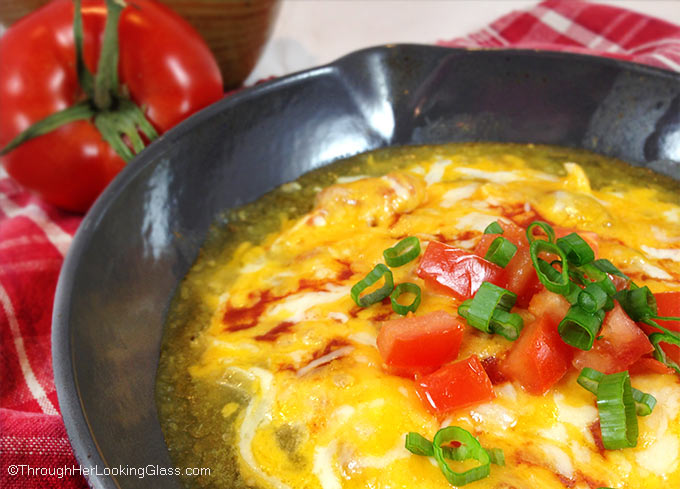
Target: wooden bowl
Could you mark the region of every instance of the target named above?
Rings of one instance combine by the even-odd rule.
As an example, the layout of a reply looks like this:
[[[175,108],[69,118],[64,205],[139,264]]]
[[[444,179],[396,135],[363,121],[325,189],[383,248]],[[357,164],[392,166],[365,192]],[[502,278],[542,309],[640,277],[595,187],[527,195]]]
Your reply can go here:
[[[235,88],[243,82],[253,69],[270,35],[281,4],[281,0],[161,0],[190,23],[203,37],[217,59],[223,77],[225,89]]]

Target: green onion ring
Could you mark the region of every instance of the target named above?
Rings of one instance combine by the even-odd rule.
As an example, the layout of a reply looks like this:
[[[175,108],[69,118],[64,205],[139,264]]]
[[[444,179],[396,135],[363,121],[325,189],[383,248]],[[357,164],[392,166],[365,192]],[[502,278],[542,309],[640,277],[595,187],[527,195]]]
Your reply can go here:
[[[410,432],[406,434],[405,448],[413,454],[424,456],[434,456],[434,448],[432,442],[427,439],[418,433],[414,432]],[[469,458],[467,454],[468,450],[466,445],[462,445],[458,447],[441,447],[444,453],[444,457],[451,460],[461,461]],[[485,449],[488,454],[492,464],[501,466],[505,465],[505,459],[503,450],[498,448]]]
[[[390,298],[393,310],[398,314],[404,316],[410,312],[415,312],[419,306],[421,301],[421,290],[419,286],[413,283],[405,282],[397,285],[391,293]],[[403,305],[398,302],[398,298],[405,293],[411,293],[416,295],[410,305]]]
[[[410,432],[406,434],[405,444],[405,448],[410,452],[417,455],[424,456],[433,456],[434,450],[431,442],[420,434],[416,432]]]
[[[455,486],[462,486],[489,476],[490,472],[490,459],[489,455],[476,438],[467,431],[459,427],[454,426],[450,426],[439,430],[435,435],[433,441],[434,457],[442,472],[448,481]],[[465,459],[473,459],[479,461],[480,465],[463,472],[457,472],[451,469],[446,461],[444,451],[441,445],[449,443],[453,441],[461,443],[461,448],[464,447]]]
[[[467,323],[473,327],[487,333],[493,333],[493,322],[494,312],[498,309],[509,312],[512,307],[515,303],[517,298],[516,294],[509,291],[489,282],[483,282],[473,298],[465,301],[458,307],[458,314],[466,319]]]
[[[597,394],[597,404],[600,420],[602,439],[604,447],[611,450],[637,446],[638,426],[635,404],[632,394],[629,373],[625,371],[604,376],[598,385]]]
[[[637,288],[621,290],[615,296],[628,316],[634,321],[639,321],[656,316],[658,311],[655,297],[647,286]]]
[[[556,244],[541,240],[534,240],[530,246],[530,255],[539,279],[547,289],[561,295],[565,295],[569,293],[571,288],[570,286],[571,282],[569,276],[569,267],[564,253]],[[539,258],[539,254],[543,252],[552,253],[557,255],[561,258],[562,269],[559,275],[554,274],[545,268],[546,266],[553,271],[557,271],[546,261]]]
[[[657,402],[656,398],[650,394],[645,393],[632,387],[632,395],[635,402],[636,412],[637,416],[647,416],[652,412]],[[597,395],[597,391],[599,383],[605,375],[597,370],[587,367],[581,371],[577,380],[577,383],[593,394]]]
[[[383,264],[378,264],[365,277],[354,285],[351,289],[350,294],[355,303],[360,307],[367,307],[381,301],[389,296],[394,287],[392,272]],[[384,285],[378,289],[362,297],[359,296],[364,290],[379,281],[383,276],[385,280]]]
[[[499,236],[493,240],[484,258],[489,261],[503,268],[505,268],[514,256],[518,250],[517,246],[506,238]]]
[[[563,250],[569,262],[575,266],[581,266],[591,262],[596,258],[593,251],[589,244],[580,236],[576,233],[571,233],[556,240],[556,244]]]
[[[534,221],[527,227],[526,232],[527,239],[530,244],[534,242],[536,238],[533,233],[533,229],[537,227],[541,228],[546,235],[548,239],[547,241],[551,243],[555,242],[555,234],[553,229],[548,223],[541,221]]]
[[[680,346],[680,337],[677,335],[661,327],[652,321],[649,322],[645,321],[646,324],[654,325],[654,326],[666,331],[659,333],[653,333],[649,335],[649,339],[654,349],[654,357],[659,361],[668,367],[676,371],[676,373],[680,374],[680,366],[674,361],[669,358],[666,353],[661,347],[661,343],[665,343]]]
[[[558,326],[558,331],[560,336],[565,343],[582,350],[587,351],[592,348],[595,338],[602,325],[605,313],[601,308],[594,313],[587,312],[577,304],[571,306],[566,315],[560,322]]]
[[[580,291],[578,298],[578,305],[586,312],[593,314],[600,309],[603,309],[607,304],[607,300],[610,299],[608,295],[598,283],[589,283],[584,289]]]
[[[497,221],[495,221],[491,223],[484,229],[484,234],[503,234],[504,232],[503,228],[500,225]]]
[[[627,280],[631,280],[628,276],[623,273],[607,259],[597,259],[591,263],[591,265],[603,272],[612,275],[618,276]]]
[[[491,331],[502,336],[510,341],[514,341],[518,339],[523,326],[523,319],[518,313],[511,313],[498,308],[494,310],[491,322]]]
[[[383,252],[384,259],[388,266],[393,267],[399,267],[409,262],[418,257],[421,251],[420,244],[418,238],[414,236],[409,236],[411,237],[404,238],[392,247],[385,250]]]

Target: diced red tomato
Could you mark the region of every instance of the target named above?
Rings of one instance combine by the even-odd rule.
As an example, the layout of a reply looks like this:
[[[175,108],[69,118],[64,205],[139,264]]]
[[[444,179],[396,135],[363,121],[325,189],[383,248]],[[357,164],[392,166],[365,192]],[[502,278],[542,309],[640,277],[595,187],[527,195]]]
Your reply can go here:
[[[458,354],[464,331],[464,326],[458,318],[444,311],[436,311],[420,316],[413,316],[391,320],[383,323],[377,338],[377,346],[382,358],[391,372],[399,375],[408,376],[433,372],[442,365],[456,358]]]
[[[539,279],[532,262],[529,247],[521,247],[505,268],[507,282],[506,288],[517,295],[516,305],[520,307],[527,307],[533,295],[540,290],[542,286]]]
[[[604,373],[609,374],[626,370],[642,356],[652,352],[653,348],[647,336],[626,314],[617,302],[614,307],[606,316],[600,333],[601,339],[595,341],[591,351],[579,351],[574,355],[573,364],[579,370],[586,367],[590,367]]]
[[[676,292],[663,292],[654,294],[657,303],[658,311],[658,316],[665,316],[680,317],[680,291]],[[671,330],[680,332],[680,321],[675,321],[659,320],[658,323],[663,326]]]
[[[571,305],[564,296],[555,293],[543,288],[541,291],[533,296],[529,304],[528,310],[534,317],[539,318],[546,316],[550,318],[551,322],[557,325],[566,315]]]
[[[469,252],[433,240],[428,246],[422,258],[417,272],[418,276],[424,279],[427,286],[443,294],[452,295],[457,298],[463,300],[471,298],[485,280],[501,287],[505,287],[505,270],[501,267]]]
[[[519,247],[528,246],[525,229],[510,221],[507,222],[500,220],[498,222],[503,230],[503,234],[501,235]],[[474,249],[474,253],[482,257],[486,255],[491,244],[499,235],[497,234],[483,234],[480,240]]]
[[[628,370],[631,375],[658,374],[673,374],[675,370],[673,370],[654,358],[648,357],[642,357],[636,361],[636,362],[629,366]]]
[[[433,373],[417,379],[416,384],[416,391],[421,400],[430,411],[436,414],[446,414],[457,409],[489,401],[496,397],[491,382],[478,358],[474,355],[464,360],[444,366]]]
[[[665,316],[680,317],[680,292],[664,292],[654,294],[657,303],[659,316]],[[680,346],[662,343],[661,347],[667,355],[669,359],[680,365]],[[656,322],[667,329],[680,332],[680,321],[675,321],[657,320]],[[640,326],[647,334],[660,331],[655,328],[641,323]]]
[[[525,229],[511,222],[498,221],[504,231],[502,235],[518,247],[518,251],[509,263],[505,268],[506,281],[505,288],[518,295],[516,305],[520,307],[526,307],[531,299],[532,295],[536,293],[540,287],[540,282],[533,266],[530,253]],[[498,238],[499,234],[485,234],[481,238],[474,251],[477,255],[484,257],[494,239]]]
[[[543,394],[552,386],[561,379],[570,367],[574,349],[562,341],[557,330],[557,323],[553,321],[550,315],[539,316],[534,322],[525,326],[518,339],[514,343],[505,359],[501,362],[500,369],[506,378],[517,381],[528,392],[534,394]]]

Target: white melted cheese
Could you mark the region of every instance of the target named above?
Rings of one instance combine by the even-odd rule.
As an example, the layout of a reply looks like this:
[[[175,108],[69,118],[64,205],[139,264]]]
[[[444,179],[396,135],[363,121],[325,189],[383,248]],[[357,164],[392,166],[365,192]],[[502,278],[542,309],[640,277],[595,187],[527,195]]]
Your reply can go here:
[[[252,443],[257,429],[263,422],[268,420],[274,400],[273,383],[273,375],[266,370],[255,367],[246,370],[234,367],[233,369],[247,376],[253,380],[259,380],[259,395],[252,397],[245,411],[244,418],[238,432],[238,445],[240,454],[243,460],[254,474],[276,489],[290,489],[290,487],[278,479],[262,471],[255,459],[252,449]]]
[[[341,176],[337,178],[336,183],[341,184],[351,183],[360,180],[368,178],[370,178],[366,175],[357,175],[353,176]]]
[[[349,319],[349,318],[345,313],[333,311],[328,314],[328,318],[338,321],[342,323],[346,323]]]
[[[640,256],[641,257],[634,257],[631,261],[630,268],[635,272],[640,272],[648,277],[653,278],[664,280],[671,280],[673,277],[667,272],[663,269],[657,266],[652,264],[646,259]]]
[[[266,315],[273,316],[289,313],[281,319],[288,321],[295,323],[309,319],[313,316],[307,312],[314,307],[323,304],[334,302],[349,295],[350,287],[329,284],[326,291],[307,292],[291,295],[270,308]]]
[[[345,346],[331,352],[312,361],[297,371],[297,376],[300,377],[305,375],[320,366],[347,355],[353,351],[355,347],[349,346]]]
[[[399,199],[406,201],[412,196],[411,191],[392,175],[386,175],[380,178],[387,182],[392,190],[393,190]]]
[[[462,186],[449,190],[443,194],[441,203],[440,205],[445,208],[449,208],[454,206],[455,204],[464,199],[470,198],[477,190],[479,186],[478,184],[471,184]]]
[[[667,260],[680,261],[680,249],[660,249],[642,245],[641,248],[649,257],[662,260],[667,259]]]
[[[337,450],[337,441],[333,440],[328,445],[317,447],[314,452],[312,473],[319,479],[322,489],[341,489],[342,487],[341,483],[333,468],[335,464],[334,463],[333,458]]]
[[[405,434],[404,438],[400,439],[394,447],[383,455],[381,456],[374,456],[370,455],[359,457],[352,461],[353,463],[353,468],[366,468],[383,469],[387,467],[397,460],[404,459],[409,457],[412,455],[405,448]]]
[[[377,347],[376,342],[376,335],[372,334],[368,332],[358,332],[350,335],[348,337],[350,340],[356,343],[361,344],[368,346]]]
[[[540,447],[544,453],[548,462],[553,469],[562,475],[570,479],[573,477],[574,471],[573,463],[569,455],[563,450],[552,444],[541,444]]]
[[[438,161],[432,164],[429,171],[424,178],[427,184],[430,185],[441,182],[445,169],[452,163],[448,160],[441,160],[443,161]]]
[[[492,402],[482,404],[477,406],[470,410],[470,415],[473,420],[479,423],[482,423],[487,426],[506,430],[513,427],[517,424],[517,418],[511,411],[500,405],[492,401]]]
[[[517,171],[486,171],[475,168],[465,167],[458,167],[454,170],[459,174],[471,178],[484,180],[496,183],[508,183],[527,179],[527,176],[521,172]],[[530,177],[551,181],[557,181],[557,177],[541,172],[537,172]]]
[[[483,232],[486,227],[492,222],[498,220],[497,216],[475,212],[472,212],[459,219],[456,224],[456,227],[460,229],[473,230]]]
[[[596,408],[592,405],[572,406],[568,404],[564,395],[557,391],[553,396],[553,398],[558,410],[557,419],[562,422],[568,423],[578,428],[583,432],[589,432],[589,426],[598,419],[598,413]]]

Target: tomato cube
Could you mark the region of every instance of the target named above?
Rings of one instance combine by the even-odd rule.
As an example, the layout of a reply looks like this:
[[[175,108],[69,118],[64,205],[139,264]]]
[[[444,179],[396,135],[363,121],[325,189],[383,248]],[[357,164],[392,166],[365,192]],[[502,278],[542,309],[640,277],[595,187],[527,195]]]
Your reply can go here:
[[[524,328],[519,337],[514,343],[505,359],[501,362],[500,369],[505,377],[516,381],[527,391],[533,394],[543,394],[562,378],[570,367],[574,349],[562,341],[557,330],[557,324],[548,314],[538,318]]]
[[[446,365],[430,374],[416,380],[416,392],[425,406],[432,412],[439,415],[448,413],[457,409],[492,400],[495,396],[492,384],[481,363],[477,357],[473,355],[466,359],[455,363]]]
[[[383,360],[391,372],[406,376],[412,376],[418,373],[422,374],[432,372],[444,364],[456,358],[458,354],[464,331],[464,326],[458,318],[444,311],[437,311],[419,316],[413,316],[391,320],[383,323],[377,338],[377,346]]]
[[[422,258],[417,272],[418,276],[424,279],[427,286],[441,293],[453,296],[461,300],[472,298],[483,282],[490,282],[501,287],[505,287],[505,272],[503,268],[476,255],[460,249],[438,242],[434,241],[429,243],[427,248]]]
[[[607,374],[625,371],[642,356],[652,352],[653,348],[646,334],[627,315],[617,302],[615,306],[606,316],[602,328],[599,334],[600,339],[596,339],[591,350],[587,351],[578,350],[573,359],[573,365],[579,370],[585,367],[590,367]]]

